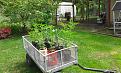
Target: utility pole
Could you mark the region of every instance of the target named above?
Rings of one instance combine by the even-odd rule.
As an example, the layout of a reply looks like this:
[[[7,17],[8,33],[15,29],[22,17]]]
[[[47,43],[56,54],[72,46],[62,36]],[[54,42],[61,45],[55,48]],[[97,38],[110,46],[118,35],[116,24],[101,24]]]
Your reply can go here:
[[[57,14],[57,7],[56,9],[56,25],[58,25],[58,21]]]
[[[111,9],[111,0],[108,0],[108,26],[110,26],[110,17],[111,17],[110,15],[111,11],[110,13]]]
[[[87,11],[87,17],[89,23],[89,0],[88,0],[88,4]]]

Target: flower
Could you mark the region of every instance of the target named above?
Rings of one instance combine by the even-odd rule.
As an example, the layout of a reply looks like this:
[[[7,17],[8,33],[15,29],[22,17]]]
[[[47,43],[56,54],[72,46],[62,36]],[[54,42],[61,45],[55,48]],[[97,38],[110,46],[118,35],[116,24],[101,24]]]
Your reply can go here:
[[[11,33],[11,28],[5,27],[7,28],[4,28],[0,29],[0,39],[5,38],[7,38]]]
[[[51,30],[54,32],[55,32],[55,29]]]

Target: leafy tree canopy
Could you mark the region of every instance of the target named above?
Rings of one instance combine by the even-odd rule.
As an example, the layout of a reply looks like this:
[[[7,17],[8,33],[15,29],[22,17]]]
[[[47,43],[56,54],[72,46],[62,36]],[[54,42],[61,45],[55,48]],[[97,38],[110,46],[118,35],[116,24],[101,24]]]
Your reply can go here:
[[[53,14],[54,13],[57,6],[57,2],[56,2],[52,0],[2,0],[4,1],[0,1],[0,3],[2,3],[4,7],[4,12],[3,12],[5,16],[9,17],[11,22],[16,23],[18,22],[23,24],[23,25],[27,24],[25,23],[28,22],[28,21],[32,23],[45,23],[43,24],[47,23],[46,24],[50,22],[48,21],[50,21]]]

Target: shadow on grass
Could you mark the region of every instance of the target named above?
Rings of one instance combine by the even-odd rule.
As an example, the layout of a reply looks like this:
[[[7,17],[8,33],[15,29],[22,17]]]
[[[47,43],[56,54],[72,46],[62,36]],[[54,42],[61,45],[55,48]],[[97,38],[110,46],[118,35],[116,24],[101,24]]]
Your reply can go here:
[[[19,63],[15,65],[15,69],[19,71],[19,73],[43,73],[38,67],[35,63],[35,65],[30,67],[31,66],[29,66],[24,62],[19,62]]]

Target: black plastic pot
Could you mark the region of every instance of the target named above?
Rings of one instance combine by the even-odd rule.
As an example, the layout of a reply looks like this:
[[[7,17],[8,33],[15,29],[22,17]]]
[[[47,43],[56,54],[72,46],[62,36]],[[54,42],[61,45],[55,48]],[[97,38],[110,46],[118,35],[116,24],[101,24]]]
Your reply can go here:
[[[36,41],[32,41],[32,44],[35,48],[40,49],[39,42],[37,39]]]
[[[56,50],[60,50],[64,48],[63,46],[56,46],[55,48]]]
[[[44,44],[46,48],[50,48],[51,46],[49,40],[47,38],[44,40]]]

